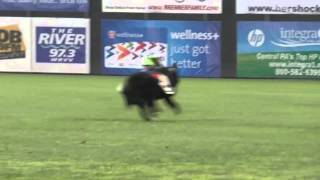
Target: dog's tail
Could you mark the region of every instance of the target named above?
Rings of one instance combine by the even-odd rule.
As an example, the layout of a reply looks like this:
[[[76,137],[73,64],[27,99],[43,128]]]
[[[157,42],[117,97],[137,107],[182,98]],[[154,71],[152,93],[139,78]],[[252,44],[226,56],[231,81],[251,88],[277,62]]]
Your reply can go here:
[[[122,93],[124,88],[124,87],[123,83],[121,83],[116,87],[116,91],[120,93]]]

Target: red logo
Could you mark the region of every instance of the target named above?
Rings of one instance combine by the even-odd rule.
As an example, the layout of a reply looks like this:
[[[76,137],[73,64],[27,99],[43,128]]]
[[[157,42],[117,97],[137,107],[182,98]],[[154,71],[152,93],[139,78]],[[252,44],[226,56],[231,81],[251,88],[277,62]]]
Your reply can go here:
[[[116,31],[108,31],[108,37],[111,39],[115,39],[116,37]]]

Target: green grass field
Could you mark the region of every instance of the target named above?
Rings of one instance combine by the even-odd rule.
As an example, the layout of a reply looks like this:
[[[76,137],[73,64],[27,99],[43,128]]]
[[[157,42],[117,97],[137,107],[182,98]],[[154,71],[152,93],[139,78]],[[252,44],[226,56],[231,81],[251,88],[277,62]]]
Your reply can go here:
[[[125,109],[120,96],[115,91],[116,85],[124,79],[121,77],[60,75],[0,74],[0,180],[46,180],[50,179],[63,180],[97,180],[101,179],[124,180],[196,180],[282,180],[293,179],[320,180],[320,82],[304,80],[242,80],[220,79],[182,79],[177,98],[183,109],[183,114],[175,115],[162,103],[159,103],[163,110],[159,118],[151,122],[141,121],[135,108]]]

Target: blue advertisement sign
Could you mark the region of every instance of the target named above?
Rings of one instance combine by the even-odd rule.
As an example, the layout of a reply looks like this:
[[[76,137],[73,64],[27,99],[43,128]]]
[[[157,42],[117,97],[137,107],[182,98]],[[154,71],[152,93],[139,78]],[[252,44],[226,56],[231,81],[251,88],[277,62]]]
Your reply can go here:
[[[88,11],[89,1],[87,0],[0,0],[0,10],[9,11],[57,11],[76,12],[86,12]]]
[[[79,27],[36,27],[36,62],[41,63],[67,63],[80,64],[84,64],[86,60],[86,29]]]
[[[305,78],[320,78],[320,22],[273,22],[245,21],[238,23],[238,48],[237,52],[238,56],[238,77],[256,77]]]
[[[147,20],[102,20],[103,55],[103,73],[117,75],[128,75],[136,72],[141,71],[143,58],[147,56],[162,56],[161,63],[165,66],[169,66],[175,63],[178,65],[180,75],[191,77],[219,77],[221,73],[221,44],[220,37],[221,27],[220,22],[214,21],[196,22],[198,21],[169,21]]]

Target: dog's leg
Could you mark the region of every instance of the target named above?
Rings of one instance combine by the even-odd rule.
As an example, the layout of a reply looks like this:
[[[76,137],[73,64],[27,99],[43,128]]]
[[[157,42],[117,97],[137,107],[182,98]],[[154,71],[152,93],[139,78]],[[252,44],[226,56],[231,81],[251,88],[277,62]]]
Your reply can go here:
[[[151,120],[150,115],[147,108],[148,108],[145,103],[142,102],[138,104],[139,110],[140,115],[144,120],[149,121]]]
[[[177,114],[181,113],[181,109],[178,103],[177,103],[171,98],[167,96],[165,98],[165,103],[166,101],[167,105],[173,109],[176,114]]]
[[[152,118],[153,117],[157,117],[160,110],[159,109],[157,106],[157,105],[153,99],[149,99],[147,104],[148,110]]]

